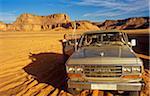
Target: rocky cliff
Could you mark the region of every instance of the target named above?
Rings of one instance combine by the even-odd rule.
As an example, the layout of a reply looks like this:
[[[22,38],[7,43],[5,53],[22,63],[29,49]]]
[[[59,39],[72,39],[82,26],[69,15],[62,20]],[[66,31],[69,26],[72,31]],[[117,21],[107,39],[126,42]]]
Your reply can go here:
[[[45,16],[40,16],[29,14],[23,14],[19,16],[16,21],[11,24],[5,24],[1,22],[0,23],[0,30],[5,31],[37,31],[54,30],[60,30],[73,29],[74,27],[74,22],[76,22],[77,26],[77,29],[86,30],[99,30],[98,26],[95,25],[90,22],[87,21],[71,21],[69,16],[65,14],[56,14]]]
[[[103,22],[91,22],[86,20],[78,21],[71,21],[69,16],[66,14],[54,14],[46,16],[39,16],[31,14],[21,14],[16,20],[16,21],[11,24],[6,24],[2,22],[0,22],[0,31],[39,31],[54,30],[58,31],[59,30],[73,29],[74,27],[74,22],[76,22],[77,28],[77,30],[99,30],[116,29],[142,29],[149,28],[149,17],[136,17],[120,20],[107,20]]]
[[[56,14],[45,16],[38,16],[30,14],[21,14],[23,15],[19,15],[21,16],[17,18],[17,20],[12,24],[19,25],[17,24],[21,25],[26,24],[41,25],[47,25],[61,23],[65,23],[70,21],[70,17],[68,15],[64,14]]]
[[[45,16],[40,16],[29,14],[23,14],[19,16],[16,20],[16,21],[11,24],[4,24],[6,25],[6,29],[5,30],[7,30],[10,31],[8,30],[21,31],[36,31],[47,30],[52,29],[52,26],[63,23],[66,23],[71,21],[69,16],[65,14],[56,14]],[[1,28],[1,26],[2,24],[4,27],[3,23],[0,23],[0,30],[3,30],[5,29],[4,28]]]
[[[97,25],[100,29],[100,30],[115,29],[124,29],[122,30],[131,29],[144,29],[149,28],[149,21],[150,21],[149,17],[132,17],[134,18],[130,18],[121,20],[106,20],[106,21],[102,23]]]

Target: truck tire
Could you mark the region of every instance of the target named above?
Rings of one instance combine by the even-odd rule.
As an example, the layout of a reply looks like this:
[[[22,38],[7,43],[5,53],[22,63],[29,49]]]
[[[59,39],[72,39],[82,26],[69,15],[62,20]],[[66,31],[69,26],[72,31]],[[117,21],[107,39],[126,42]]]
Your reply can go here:
[[[69,88],[66,90],[74,96],[75,95],[76,95],[80,94],[82,90],[78,90],[75,88]]]
[[[129,96],[140,96],[140,92],[138,91],[132,91],[134,92],[129,92]]]

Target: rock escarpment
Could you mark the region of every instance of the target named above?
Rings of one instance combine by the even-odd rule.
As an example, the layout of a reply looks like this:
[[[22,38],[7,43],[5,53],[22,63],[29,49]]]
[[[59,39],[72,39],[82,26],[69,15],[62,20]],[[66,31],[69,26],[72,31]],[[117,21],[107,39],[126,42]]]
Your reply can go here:
[[[59,24],[64,23],[70,22],[70,17],[68,15],[64,14],[56,14],[45,16],[40,16],[29,14],[23,14],[19,16],[16,21],[11,24],[6,24],[9,25],[5,27],[7,27],[6,30],[22,31],[36,31],[47,30],[52,29],[52,26],[55,25]],[[1,29],[5,30],[2,28],[1,28]]]
[[[70,22],[70,17],[68,15],[64,14],[56,14],[45,16],[37,16],[29,14],[23,14],[18,18],[17,19],[13,24],[13,25],[18,26],[20,26],[21,29],[20,30],[30,31],[34,31],[49,30],[53,28],[51,27],[58,24]]]
[[[65,14],[56,14],[45,16],[40,16],[29,14],[23,14],[19,16],[16,21],[11,24],[8,24],[0,23],[0,30],[5,31],[38,31],[55,30],[57,31],[60,30],[73,29],[74,27],[74,23],[76,22],[77,28],[77,29],[82,30],[99,30],[98,26],[95,25],[88,21],[75,21],[71,21],[69,16]]]
[[[118,20],[107,20],[103,22],[91,22],[86,20],[78,21],[71,21],[70,17],[66,14],[54,14],[46,16],[39,16],[31,14],[21,14],[16,20],[16,21],[11,24],[6,24],[2,22],[0,22],[0,31],[39,31],[56,30],[54,31],[66,30],[73,29],[74,27],[74,23],[76,23],[76,26],[77,30],[102,30],[119,29],[123,30],[130,29],[144,29],[149,28],[149,21],[150,21],[149,17],[135,17],[126,19]]]
[[[130,18],[121,20],[106,20],[106,21],[102,23],[97,25],[101,30],[114,29],[124,29],[122,30],[131,29],[144,29],[149,28],[149,21],[150,21],[149,17],[132,17],[134,18]]]
[[[56,14],[45,16],[38,16],[30,14],[22,14],[21,16],[17,18],[17,19],[13,24],[17,25],[18,24],[26,24],[41,25],[47,25],[61,23],[65,23],[70,21],[70,17],[68,15],[64,14]]]

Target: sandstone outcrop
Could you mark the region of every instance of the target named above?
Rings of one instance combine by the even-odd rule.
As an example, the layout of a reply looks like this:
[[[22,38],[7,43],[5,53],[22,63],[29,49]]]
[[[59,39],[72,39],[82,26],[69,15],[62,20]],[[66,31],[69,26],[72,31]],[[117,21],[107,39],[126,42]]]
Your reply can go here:
[[[27,24],[36,25],[49,25],[61,23],[65,23],[70,21],[70,17],[68,15],[64,14],[56,14],[45,16],[38,16],[30,14],[22,14],[21,16],[17,18],[17,20],[12,24],[17,25]]]
[[[140,29],[149,28],[149,21],[150,19],[147,17],[140,17],[142,18],[138,17],[140,18],[129,18],[126,23],[125,26],[126,26],[125,29]]]
[[[0,31],[39,31],[56,30],[60,30],[73,29],[74,27],[74,22],[76,22],[76,26],[77,30],[96,30],[119,29],[123,30],[130,29],[142,29],[149,28],[149,21],[150,21],[149,17],[136,17],[120,20],[107,20],[103,22],[91,22],[86,20],[76,21],[71,21],[69,16],[66,14],[54,14],[46,16],[39,16],[31,14],[21,14],[16,20],[16,21],[11,24],[6,24],[2,22],[0,22]]]
[[[134,18],[130,18],[121,20],[106,20],[106,21],[102,23],[97,25],[100,29],[100,30],[115,29],[124,29],[122,30],[131,29],[142,29],[149,28],[149,20],[150,22],[149,17],[132,17]]]
[[[11,24],[6,24],[0,23],[0,30],[7,31],[5,30],[10,31],[10,30],[15,31],[35,31],[48,30],[52,29],[52,28],[56,26],[54,25],[59,25],[63,23],[66,23],[71,21],[69,16],[65,14],[56,14],[45,16],[40,16],[29,14],[23,14],[19,16],[16,21]]]
[[[62,28],[63,27],[67,29],[73,29],[74,27],[74,22],[76,25],[76,29],[79,30],[99,30],[98,26],[95,25],[88,21],[75,21],[71,22],[62,24]]]

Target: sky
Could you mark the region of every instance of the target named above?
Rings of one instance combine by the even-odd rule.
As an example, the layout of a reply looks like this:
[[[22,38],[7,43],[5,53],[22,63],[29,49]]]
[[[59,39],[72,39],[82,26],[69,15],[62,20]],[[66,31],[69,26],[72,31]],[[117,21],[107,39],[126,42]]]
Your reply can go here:
[[[149,7],[150,3],[149,0],[0,0],[0,21],[2,21],[6,23],[11,23],[15,21],[18,16],[24,13],[30,13],[32,14],[45,16],[47,15],[59,13],[65,13],[69,15],[72,21],[73,20],[88,20],[96,22],[102,22],[109,19],[110,20],[125,19],[131,17],[149,16]]]

